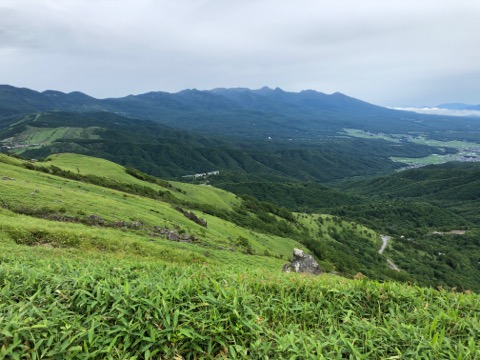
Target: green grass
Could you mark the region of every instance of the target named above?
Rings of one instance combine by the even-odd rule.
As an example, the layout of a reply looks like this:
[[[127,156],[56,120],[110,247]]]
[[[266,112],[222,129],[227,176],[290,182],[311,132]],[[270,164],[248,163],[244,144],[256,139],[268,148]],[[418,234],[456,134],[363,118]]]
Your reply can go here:
[[[170,265],[157,261],[134,258],[86,257],[60,249],[36,249],[16,245],[0,255],[0,316],[2,323],[0,334],[0,355],[5,358],[128,359],[132,358],[209,359],[229,358],[250,359],[282,358],[297,359],[323,359],[342,358],[365,359],[436,358],[474,359],[480,355],[479,332],[480,301],[478,295],[456,293],[367,280],[349,280],[331,275],[305,276],[242,266]]]
[[[353,229],[358,232],[366,235],[366,238],[376,246],[380,247],[382,242],[379,235],[373,230],[360,224],[351,222],[345,221],[337,217],[324,214],[309,214],[297,213],[296,215],[299,222],[308,229],[312,237],[320,231],[324,232],[326,237],[330,237],[328,233],[328,228],[333,228],[337,231],[347,228],[348,229]]]
[[[371,280],[352,280],[328,274],[317,277],[282,273],[280,269],[295,247],[306,249],[295,240],[256,231],[196,210],[197,215],[207,220],[208,227],[201,226],[188,219],[169,203],[24,168],[25,162],[0,155],[0,359],[229,359],[438,358],[474,359],[480,355],[480,298],[477,294],[457,293]],[[366,262],[376,262],[387,271],[385,261],[376,253],[379,246],[378,234],[368,228],[327,215],[296,214],[296,226],[310,243],[337,256],[345,251],[345,258],[337,258],[339,268],[363,268],[364,262],[355,263],[356,251],[363,249]],[[128,175],[123,168],[106,161],[64,153],[36,166],[56,166],[76,172],[77,166],[84,175],[101,175],[122,183],[161,187]],[[182,190],[170,190],[192,204],[204,202],[231,211],[242,201],[233,195],[211,187],[171,183]],[[155,226],[195,235],[199,239],[192,243],[180,243],[152,234]],[[252,249],[248,252],[241,246],[246,241]],[[103,220],[89,222],[90,214]],[[334,265],[323,258],[322,264]]]
[[[82,128],[80,127],[54,127],[54,128],[26,126],[25,130],[15,136],[15,142],[25,144],[39,144],[48,145],[59,139],[69,139],[73,138],[88,139],[100,139],[100,136],[94,133],[101,128],[97,127]]]
[[[147,186],[156,190],[165,190],[165,188],[159,185],[143,181],[134,177],[126,172],[124,167],[106,160],[83,155],[66,154],[54,154],[49,156],[45,161],[44,165],[47,166],[53,165],[65,170],[85,175],[99,175],[122,183]],[[173,191],[171,192],[174,197],[182,201],[186,201],[195,204],[206,204],[214,206],[223,210],[232,210],[232,207],[240,205],[240,201],[234,194],[206,185],[194,185],[171,181],[169,182],[175,189],[181,189],[183,192]]]
[[[127,222],[141,222],[142,226],[134,235],[149,239],[153,226],[166,228],[194,235],[198,238],[200,243],[211,248],[224,248],[226,252],[235,245],[235,241],[240,237],[245,237],[250,242],[255,253],[263,254],[267,249],[271,255],[286,258],[291,255],[293,247],[302,247],[298,242],[285,238],[251,231],[210,215],[195,211],[195,213],[208,221],[208,228],[203,227],[189,220],[168,203],[163,202],[144,197],[128,194],[102,187],[61,178],[40,172],[0,163],[1,176],[10,180],[0,180],[1,200],[3,207],[18,213],[34,214],[41,217],[70,217],[84,222],[91,215],[100,216],[106,223]],[[214,195],[224,191],[211,188],[204,188],[205,192],[210,189]]]

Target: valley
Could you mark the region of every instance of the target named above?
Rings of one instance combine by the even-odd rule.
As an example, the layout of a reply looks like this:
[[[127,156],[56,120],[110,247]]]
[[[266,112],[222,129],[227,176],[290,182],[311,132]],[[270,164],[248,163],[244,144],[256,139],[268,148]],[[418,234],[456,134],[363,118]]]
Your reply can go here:
[[[350,136],[368,139],[380,139],[397,143],[406,143],[420,144],[434,147],[440,150],[438,154],[437,153],[424,157],[414,157],[410,158],[404,157],[391,157],[391,161],[402,163],[408,165],[399,170],[413,169],[433,164],[442,164],[453,161],[466,162],[480,162],[480,142],[474,142],[454,140],[450,140],[440,141],[442,140],[427,139],[423,134],[384,134],[380,133],[376,134],[353,129],[346,129],[345,133]],[[448,153],[453,150],[453,153]]]
[[[378,358],[459,356],[467,359],[478,353],[475,329],[479,328],[480,254],[479,180],[480,166],[476,161],[480,125],[472,119],[459,120],[447,132],[451,119],[418,115],[381,108],[341,94],[328,95],[316,92],[289,93],[279,89],[218,89],[210,91],[190,90],[174,94],[150,93],[125,98],[98,100],[83,94],[41,93],[10,87],[0,89],[0,248],[0,318],[5,325],[0,329],[0,356],[7,358],[30,353],[32,358],[106,358],[247,358],[324,357]],[[318,276],[281,273],[282,266],[291,259],[294,247],[314,256],[324,274]]]

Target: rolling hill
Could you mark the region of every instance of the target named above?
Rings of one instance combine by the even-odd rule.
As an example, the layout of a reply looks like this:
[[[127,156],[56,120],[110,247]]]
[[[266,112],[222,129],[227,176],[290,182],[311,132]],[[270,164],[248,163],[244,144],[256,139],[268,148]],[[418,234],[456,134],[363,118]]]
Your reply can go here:
[[[42,230],[37,237],[35,228],[65,230],[68,243],[71,236],[79,247],[82,243],[74,233],[96,227],[105,239],[118,233],[134,242],[147,238],[149,246],[168,247],[173,243],[165,238],[169,231],[185,237],[186,242],[174,243],[193,255],[204,259],[206,252],[222,263],[238,252],[267,256],[272,262],[279,258],[288,258],[293,246],[304,246],[313,252],[325,268],[352,275],[358,272],[377,278],[410,279],[421,283],[472,288],[477,289],[477,267],[474,263],[479,252],[461,245],[450,245],[457,255],[454,264],[463,261],[474,265],[466,265],[461,269],[445,268],[441,277],[429,278],[415,272],[401,273],[389,270],[377,251],[380,245],[380,237],[372,229],[396,236],[395,244],[403,243],[399,235],[415,236],[416,240],[400,252],[392,248],[388,255],[393,259],[400,259],[408,251],[409,269],[415,264],[431,261],[430,267],[440,266],[435,255],[449,237],[443,237],[432,243],[431,232],[466,228],[469,232],[462,239],[475,242],[476,226],[450,210],[443,210],[432,205],[418,203],[372,203],[360,198],[347,198],[355,202],[328,209],[333,215],[293,213],[286,208],[250,197],[240,198],[228,192],[206,185],[195,185],[162,180],[104,160],[76,154],[57,154],[49,157],[43,162],[32,163],[2,155],[1,168],[2,206],[12,219],[16,216],[29,216],[31,220],[24,220],[23,230],[17,234],[14,226],[3,227],[26,243],[50,243],[48,230]],[[317,195],[328,203],[332,195],[326,191]],[[99,240],[100,247],[107,246],[106,240]],[[113,248],[118,250],[119,243],[115,240]],[[86,237],[85,243],[96,248]],[[394,229],[400,218],[401,227]],[[209,226],[202,226],[204,219]]]
[[[73,233],[82,227],[86,229],[99,226],[103,236],[120,232],[133,240],[144,241],[149,238],[152,246],[158,243],[164,247],[171,244],[161,231],[171,231],[197,238],[197,245],[187,240],[183,246],[190,253],[195,253],[203,259],[205,251],[217,253],[218,248],[223,248],[224,261],[229,261],[232,248],[248,246],[250,252],[263,255],[269,253],[268,258],[289,258],[292,246],[301,246],[299,242],[307,238],[316,239],[318,227],[311,228],[316,217],[309,216],[297,218],[287,210],[253,200],[244,201],[230,193],[208,186],[163,181],[104,160],[73,154],[62,154],[49,157],[45,162],[30,163],[2,156],[2,206],[11,218],[15,214],[32,216],[31,226],[24,225],[24,233],[35,232],[35,224],[42,228],[50,226]],[[371,238],[376,235],[370,230],[365,229],[369,235],[368,239],[359,229],[359,237],[364,239],[366,247],[374,255],[378,244]],[[185,215],[192,210],[208,223],[208,227],[200,225]],[[373,266],[372,270],[383,264],[377,256],[377,264],[361,264],[355,261],[359,266]],[[335,229],[351,228],[352,224],[337,222]],[[324,255],[324,262],[334,266],[333,261]],[[355,274],[355,269],[351,266],[343,269]],[[240,246],[236,243],[240,237],[246,243]],[[320,227],[332,226],[332,219]],[[36,242],[34,235],[30,240]],[[44,239],[37,239],[40,244]],[[50,238],[47,232],[44,237]]]
[[[480,163],[469,163],[451,162],[446,164],[432,165],[417,169],[402,171],[388,176],[359,181],[347,180],[337,184],[337,188],[350,193],[365,196],[375,200],[385,199],[410,200],[428,202],[443,208],[451,210],[471,221],[480,224],[478,201],[480,197]]]

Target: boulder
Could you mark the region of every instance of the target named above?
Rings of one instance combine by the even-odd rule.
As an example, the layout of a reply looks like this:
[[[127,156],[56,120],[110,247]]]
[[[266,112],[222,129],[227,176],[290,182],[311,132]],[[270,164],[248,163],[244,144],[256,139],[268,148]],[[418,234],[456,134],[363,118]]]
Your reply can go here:
[[[299,249],[293,249],[293,258],[291,262],[286,264],[282,267],[282,271],[287,272],[308,273],[317,275],[323,273],[315,259],[310,255]]]

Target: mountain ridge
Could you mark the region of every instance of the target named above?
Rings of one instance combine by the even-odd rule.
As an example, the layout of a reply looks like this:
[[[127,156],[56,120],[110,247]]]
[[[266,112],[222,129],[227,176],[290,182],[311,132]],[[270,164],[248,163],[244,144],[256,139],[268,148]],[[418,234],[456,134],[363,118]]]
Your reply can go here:
[[[313,90],[306,90],[299,92],[288,92],[279,88],[271,89],[266,87],[255,90],[241,88],[204,90],[188,89],[173,93],[155,91],[116,98],[97,99],[80,92],[63,93],[53,90],[39,92],[25,88],[18,88],[8,85],[0,85],[0,124],[9,122],[14,118],[33,112],[53,110],[83,112],[100,111],[111,112],[128,117],[154,121],[166,125],[199,133],[245,137],[268,138],[316,141],[324,137],[339,136],[344,128],[354,128],[368,131],[392,133],[399,132],[408,127],[410,131],[423,132],[439,132],[447,129],[451,130],[452,117],[428,115],[390,109],[368,103],[340,93],[327,94]],[[455,127],[473,132],[480,132],[480,122],[475,118],[455,119]]]

